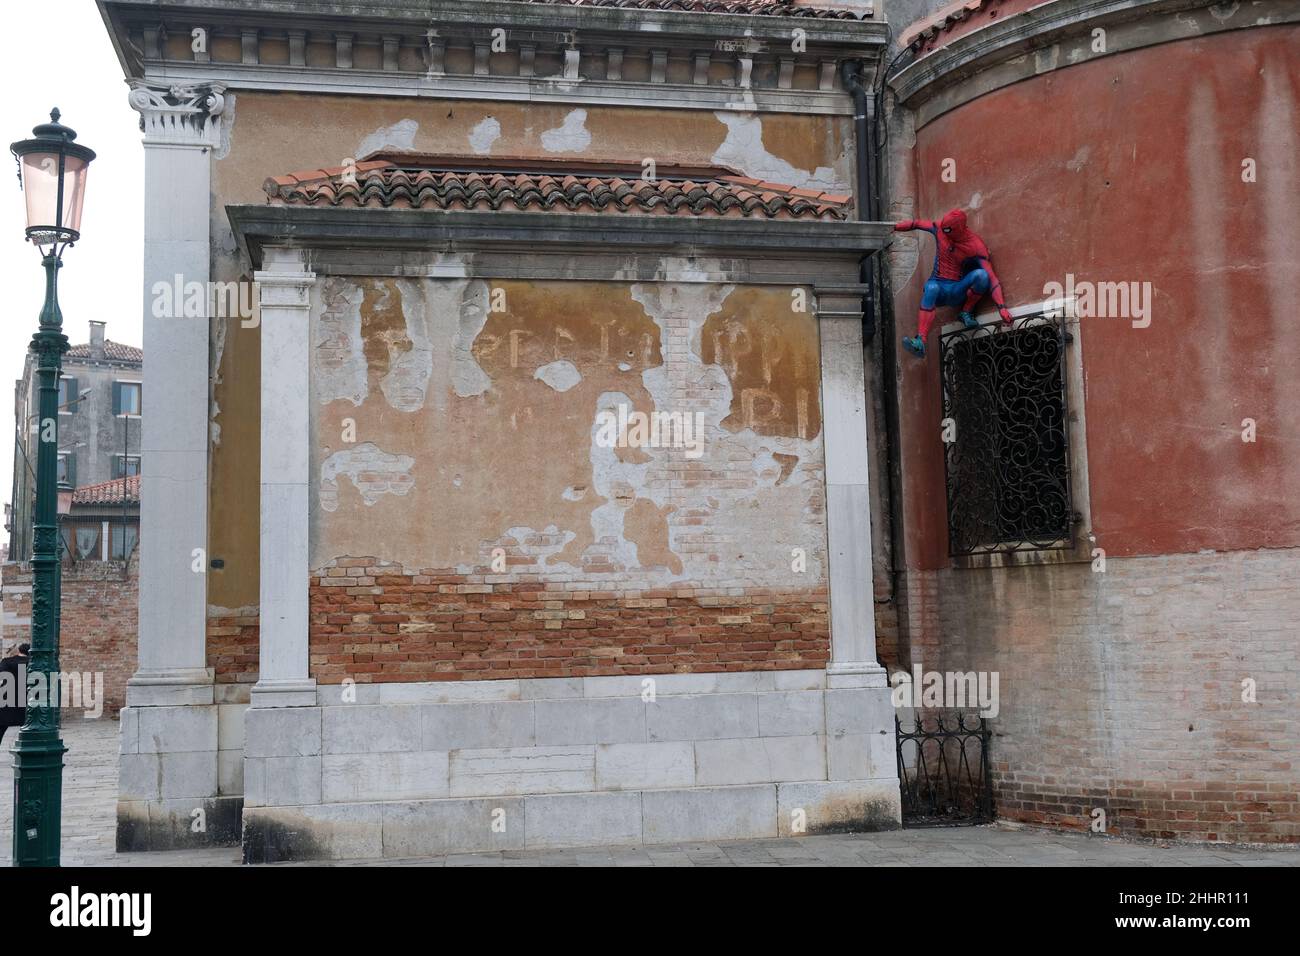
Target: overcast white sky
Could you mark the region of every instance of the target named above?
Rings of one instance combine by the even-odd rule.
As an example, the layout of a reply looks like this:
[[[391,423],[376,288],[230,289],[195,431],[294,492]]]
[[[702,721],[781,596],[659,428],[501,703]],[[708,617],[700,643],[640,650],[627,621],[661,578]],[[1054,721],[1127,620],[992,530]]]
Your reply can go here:
[[[82,224],[82,240],[65,254],[60,280],[60,300],[66,333],[74,345],[88,342],[88,320],[105,320],[110,340],[140,346],[142,331],[143,152],[137,114],[127,105],[127,87],[98,10],[92,0],[44,0],[35,4],[6,2],[4,30],[0,30],[0,87],[7,92],[0,100],[0,140],[4,145],[30,136],[32,126],[45,121],[52,106],[60,108],[63,122],[77,131],[79,141],[99,154],[90,168]],[[25,212],[12,157],[5,154],[0,165],[0,287],[6,295],[0,326],[0,501],[11,497],[14,427],[12,398],[14,381],[21,375],[26,347],[36,327],[43,296],[43,276],[37,249],[24,241]]]

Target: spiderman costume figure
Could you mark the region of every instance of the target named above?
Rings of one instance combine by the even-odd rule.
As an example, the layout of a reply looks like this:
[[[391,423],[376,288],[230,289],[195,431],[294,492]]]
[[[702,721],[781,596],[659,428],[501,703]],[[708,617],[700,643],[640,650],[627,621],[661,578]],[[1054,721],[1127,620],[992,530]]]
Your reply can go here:
[[[989,250],[982,239],[967,227],[966,215],[961,209],[950,210],[938,223],[926,220],[907,220],[895,224],[894,232],[923,230],[935,235],[937,249],[932,274],[925,284],[918,319],[918,335],[903,338],[903,346],[914,355],[924,358],[927,338],[934,321],[936,306],[960,307],[959,317],[966,328],[977,328],[979,324],[974,316],[973,309],[986,294],[991,297],[1004,324],[1011,324],[1012,317],[1006,306],[1000,283],[992,267]]]

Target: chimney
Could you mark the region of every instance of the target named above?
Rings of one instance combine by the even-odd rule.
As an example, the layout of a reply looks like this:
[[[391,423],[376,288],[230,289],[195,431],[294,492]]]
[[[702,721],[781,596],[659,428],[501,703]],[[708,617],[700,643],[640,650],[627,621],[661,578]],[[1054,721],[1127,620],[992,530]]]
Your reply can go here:
[[[102,321],[91,320],[89,323],[90,329],[90,347],[91,357],[95,359],[103,359],[105,352],[105,329],[106,323]]]

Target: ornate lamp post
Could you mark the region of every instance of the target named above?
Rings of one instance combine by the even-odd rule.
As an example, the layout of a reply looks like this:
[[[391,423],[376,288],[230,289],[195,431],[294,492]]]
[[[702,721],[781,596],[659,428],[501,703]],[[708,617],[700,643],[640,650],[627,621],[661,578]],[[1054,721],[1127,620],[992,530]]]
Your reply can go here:
[[[46,298],[30,348],[37,357],[39,408],[34,529],[30,672],[44,684],[44,693],[29,694],[25,723],[12,750],[14,771],[13,862],[16,866],[58,866],[60,857],[62,776],[64,746],[59,732],[60,714],[58,660],[60,594],[59,527],[57,508],[58,390],[62,356],[69,348],[57,299],[57,279],[63,252],[78,239],[88,167],[96,153],[75,142],[76,132],[59,123],[59,110],[51,112],[51,122],[34,127],[33,138],[11,144],[26,200],[26,237],[41,250],[46,277]]]

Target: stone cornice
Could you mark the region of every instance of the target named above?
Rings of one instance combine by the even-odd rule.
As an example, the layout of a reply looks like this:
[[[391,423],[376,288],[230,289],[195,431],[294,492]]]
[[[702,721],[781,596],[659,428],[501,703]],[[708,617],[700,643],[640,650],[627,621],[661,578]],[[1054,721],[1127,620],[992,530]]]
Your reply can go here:
[[[892,223],[847,222],[603,214],[557,214],[517,211],[471,212],[335,207],[298,207],[257,204],[225,207],[237,238],[251,251],[263,241],[280,245],[286,238],[310,245],[334,244],[434,247],[470,251],[503,246],[541,246],[581,250],[599,246],[662,252],[679,255],[700,249],[708,254],[787,253],[861,256],[884,245],[892,233]]]
[[[125,74],[157,83],[219,81],[234,88],[490,99],[527,99],[710,109],[748,109],[845,113],[837,65],[843,59],[862,59],[873,68],[885,49],[888,27],[877,21],[690,13],[632,8],[530,4],[499,0],[384,0],[365,5],[334,0],[98,0]],[[187,41],[193,28],[206,30],[208,50],[194,52]]]
[[[809,43],[839,46],[883,46],[889,31],[885,23],[874,19],[829,19],[705,13],[635,8],[532,4],[501,0],[375,0],[360,5],[352,0],[96,0],[107,19],[117,22],[179,22],[282,30],[335,31],[344,26],[360,34],[384,35],[409,29],[419,35],[430,27],[481,29],[485,33],[497,27],[513,30],[645,37],[648,43],[672,38],[788,40],[795,29],[803,31]]]
[[[878,223],[659,216],[552,214],[525,212],[431,212],[423,210],[255,205],[232,205],[225,208],[237,240],[254,268],[261,268],[263,247],[292,245],[315,250],[350,250],[340,261],[362,264],[354,250],[369,250],[388,261],[413,252],[417,262],[432,256],[470,257],[487,256],[498,262],[513,263],[532,255],[576,259],[608,258],[611,274],[630,268],[627,257],[729,260],[763,259],[779,263],[766,271],[787,278],[811,271],[844,273],[844,281],[855,282],[860,257],[883,247],[892,233],[892,224]],[[543,269],[539,273],[553,277],[591,278]],[[653,278],[652,274],[627,275],[629,279]],[[316,271],[330,271],[329,267],[313,261]]]
[[[907,66],[888,81],[900,102],[918,111],[918,125],[985,93],[1026,78],[1103,56],[1228,30],[1300,21],[1300,5],[1290,0],[1256,0],[1239,3],[1210,3],[1205,0],[1054,0],[998,21],[958,38]],[[1093,31],[1099,27],[1105,30],[1105,52],[1093,51]]]

